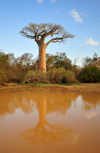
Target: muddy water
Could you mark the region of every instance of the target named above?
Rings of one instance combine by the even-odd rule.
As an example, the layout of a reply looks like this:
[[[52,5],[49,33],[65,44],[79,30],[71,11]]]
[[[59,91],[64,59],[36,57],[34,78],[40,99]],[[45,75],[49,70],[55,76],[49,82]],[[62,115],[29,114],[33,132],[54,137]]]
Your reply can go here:
[[[82,93],[68,92],[64,90],[58,89],[35,89],[29,90],[25,90],[5,91],[0,91],[0,153],[100,153],[100,94],[90,94]]]

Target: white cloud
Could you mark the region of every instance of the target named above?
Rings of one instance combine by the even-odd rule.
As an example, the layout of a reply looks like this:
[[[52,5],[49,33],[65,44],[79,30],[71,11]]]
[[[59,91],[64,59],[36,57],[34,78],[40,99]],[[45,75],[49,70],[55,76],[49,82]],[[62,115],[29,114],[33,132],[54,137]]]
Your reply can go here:
[[[86,113],[85,116],[87,119],[90,119],[96,116],[97,116],[97,112],[89,112],[91,113]]]
[[[74,21],[80,22],[84,22],[83,21],[79,15],[79,13],[74,9],[70,11],[70,13],[74,19]]]
[[[36,1],[40,4],[43,3],[43,0],[38,0]]]
[[[100,44],[96,41],[95,41],[91,38],[87,39],[86,40],[86,44],[93,45],[98,45]]]
[[[56,2],[58,0],[51,0],[51,2]]]

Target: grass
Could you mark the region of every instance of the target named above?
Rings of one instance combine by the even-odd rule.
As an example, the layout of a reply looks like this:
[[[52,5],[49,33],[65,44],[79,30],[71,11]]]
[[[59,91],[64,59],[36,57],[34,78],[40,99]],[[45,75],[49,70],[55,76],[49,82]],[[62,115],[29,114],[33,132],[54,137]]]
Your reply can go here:
[[[48,85],[46,86],[51,85],[80,85],[80,83],[71,83],[73,84],[69,83],[71,84],[65,83],[48,83],[50,84],[45,83],[41,83],[33,84],[35,83],[31,84],[19,84],[22,86],[44,86]]]

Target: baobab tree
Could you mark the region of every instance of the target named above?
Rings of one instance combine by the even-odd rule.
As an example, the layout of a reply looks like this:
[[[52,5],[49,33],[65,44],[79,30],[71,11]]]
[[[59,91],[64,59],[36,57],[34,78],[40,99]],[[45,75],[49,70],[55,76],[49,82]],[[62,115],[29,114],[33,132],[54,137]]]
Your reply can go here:
[[[34,24],[30,23],[29,26],[24,27],[20,32],[22,35],[22,36],[32,39],[34,39],[37,44],[39,48],[39,60],[38,69],[43,71],[46,72],[46,48],[51,42],[55,43],[59,42],[59,43],[63,42],[66,38],[72,38],[75,36],[71,34],[70,34],[67,32],[65,30],[61,25],[53,24],[43,24],[45,23],[41,24]],[[46,36],[47,37],[50,36],[53,38],[51,39],[45,43]],[[54,36],[55,34],[55,38]]]

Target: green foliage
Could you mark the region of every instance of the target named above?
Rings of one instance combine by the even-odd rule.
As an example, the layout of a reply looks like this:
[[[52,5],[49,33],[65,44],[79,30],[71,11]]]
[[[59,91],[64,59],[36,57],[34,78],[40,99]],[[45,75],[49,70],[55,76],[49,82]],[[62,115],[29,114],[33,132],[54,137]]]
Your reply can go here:
[[[72,61],[68,58],[67,57],[65,52],[59,52],[61,53],[57,52],[56,53],[55,55],[50,54],[46,54],[46,63],[47,71],[48,71],[54,68],[58,69],[59,68],[63,68],[67,70],[71,70],[72,66]]]
[[[5,75],[3,71],[1,69],[0,71],[0,84],[4,82]]]
[[[68,71],[64,71],[63,74],[62,83],[74,83],[77,82],[75,83],[79,82],[75,79],[75,76],[73,72],[66,70]]]
[[[0,70],[0,76],[4,76],[4,72]]]
[[[51,85],[49,86],[54,85],[64,85],[62,86],[67,85],[69,86],[74,85],[80,85],[80,83],[59,83],[61,84],[57,83],[36,83],[38,84],[33,83],[31,84],[19,84],[22,86],[47,86]]]
[[[51,54],[46,54],[46,65],[47,71],[53,68],[54,68],[55,64],[55,56]]]
[[[89,67],[85,67],[82,72],[81,77],[81,81],[85,83],[93,83],[100,82],[100,69],[99,69],[95,66],[87,66]]]
[[[7,55],[0,51],[0,66],[2,69],[6,67],[5,66],[8,64],[8,55]]]
[[[83,58],[82,63],[83,63],[83,67],[85,67],[89,65],[91,63],[92,59],[91,58],[87,56],[88,57]]]
[[[59,53],[57,52],[55,56],[55,68],[64,68],[68,70],[70,70],[72,66],[72,63],[70,59],[68,59],[65,52]]]

